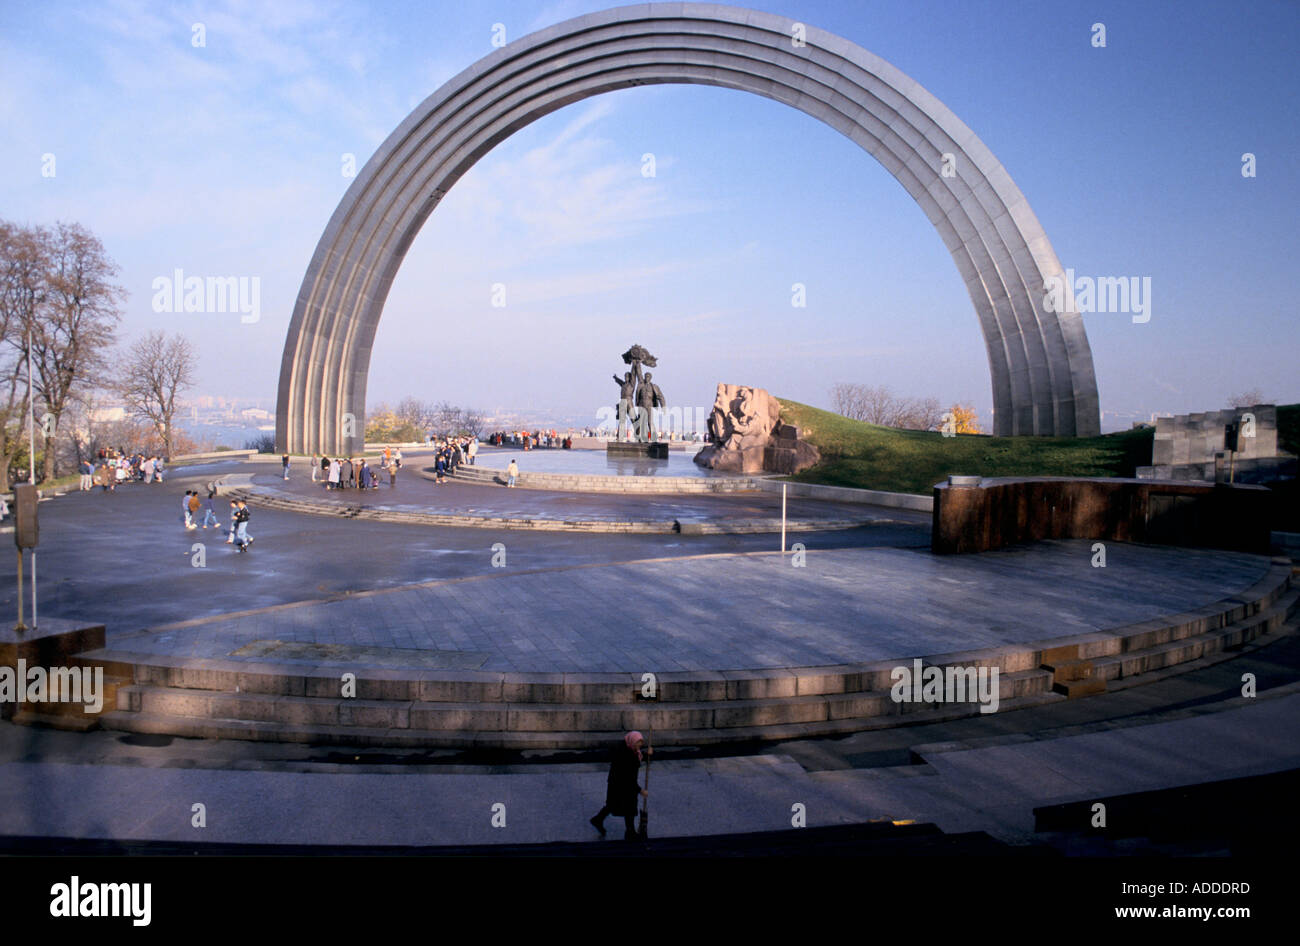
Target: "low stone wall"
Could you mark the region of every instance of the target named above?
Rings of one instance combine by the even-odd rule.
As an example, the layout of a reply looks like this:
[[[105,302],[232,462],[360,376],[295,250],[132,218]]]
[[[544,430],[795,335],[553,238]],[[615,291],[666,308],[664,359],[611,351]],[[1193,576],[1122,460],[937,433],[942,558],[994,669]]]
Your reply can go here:
[[[572,441],[572,449],[584,449],[605,450],[610,440],[603,438],[573,436]],[[675,451],[697,450],[704,446],[703,443],[692,441],[670,440],[666,442],[670,450]]]
[[[168,461],[170,465],[189,465],[218,460],[246,460],[258,455],[259,451],[255,450],[242,449],[238,450],[219,451],[182,455],[172,458]],[[277,461],[280,455],[275,455]]]
[[[1271,493],[1267,488],[1249,485],[1201,484],[1117,478],[983,479],[972,485],[938,484],[934,489],[931,550],[937,554],[979,552],[1028,541],[1048,539],[1081,538],[1216,548],[1263,554],[1270,552]]]
[[[934,506],[934,497],[882,491],[783,481],[769,478],[758,479],[758,487],[761,491],[780,493],[783,486],[787,488],[787,496],[793,498],[804,498],[881,506],[931,512]]]
[[[627,476],[562,474],[522,472],[515,479],[518,488],[559,491],[630,493],[672,493],[687,494],[750,491],[758,489],[759,478],[748,476],[718,477]],[[480,465],[468,466],[462,464],[450,479],[454,481],[488,484],[505,484],[506,471]],[[424,467],[420,473],[426,478],[434,478],[433,467]]]

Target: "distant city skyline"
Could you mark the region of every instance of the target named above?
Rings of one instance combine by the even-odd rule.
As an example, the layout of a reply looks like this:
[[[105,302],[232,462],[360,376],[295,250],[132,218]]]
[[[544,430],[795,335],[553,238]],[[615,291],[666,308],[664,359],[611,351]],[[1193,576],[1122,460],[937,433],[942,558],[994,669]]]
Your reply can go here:
[[[409,396],[492,410],[591,416],[611,402],[619,352],[639,341],[661,357],[656,375],[672,405],[708,409],[717,382],[744,383],[827,409],[835,381],[886,384],[900,395],[974,404],[987,431],[992,401],[983,339],[959,272],[930,223],[893,178],[854,143],[789,107],[726,89],[656,85],[611,93],[562,109],[507,138],[458,181],[414,241],[390,293],[370,364],[368,406]],[[284,336],[308,259],[353,174],[420,99],[489,52],[497,22],[509,40],[606,4],[501,2],[488,8],[449,3],[354,6],[315,4],[165,6],[120,0],[90,7],[66,3],[0,9],[0,166],[7,184],[5,218],[23,222],[81,221],[102,239],[129,295],[120,335],[124,346],[153,328],[185,333],[200,353],[196,397],[250,397],[273,410]],[[892,62],[944,101],[992,150],[1030,201],[1063,263],[1084,279],[1140,280],[1149,321],[1101,310],[1084,313],[1107,431],[1158,415],[1217,409],[1248,388],[1279,404],[1300,401],[1292,302],[1286,288],[1300,184],[1287,169],[1300,144],[1297,122],[1279,116],[1278,104],[1296,98],[1300,8],[1292,4],[1066,2],[1048,5],[791,2],[758,6],[840,34]],[[185,278],[227,292],[211,312],[185,312]],[[793,285],[805,287],[807,307],[791,306]],[[1095,45],[1095,23],[1105,24],[1105,47]]]

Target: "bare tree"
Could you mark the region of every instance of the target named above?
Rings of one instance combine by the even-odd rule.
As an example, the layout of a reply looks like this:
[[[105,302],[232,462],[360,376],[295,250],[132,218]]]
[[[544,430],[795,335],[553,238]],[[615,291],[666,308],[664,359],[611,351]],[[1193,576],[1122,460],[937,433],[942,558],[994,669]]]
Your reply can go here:
[[[37,227],[23,227],[0,220],[0,442],[0,488],[7,490],[10,486],[10,472],[15,459],[27,446],[23,433],[28,412],[27,343],[29,332],[36,325],[48,291],[47,277],[50,266],[50,250],[47,232]]]
[[[1239,394],[1232,395],[1230,399],[1230,404],[1233,408],[1252,407],[1258,404],[1268,403],[1260,390],[1256,388],[1252,388]]]
[[[402,422],[424,431],[433,426],[437,415],[437,410],[430,404],[414,397],[408,396],[397,405],[395,412],[397,419]]]
[[[832,409],[837,413],[854,420],[861,420],[860,385],[844,382],[840,382],[833,385],[830,392],[831,396]]]
[[[884,426],[924,430],[934,429],[940,423],[942,412],[937,398],[906,398],[897,396],[885,385],[872,386],[861,384],[840,382],[831,387],[832,406],[835,411],[851,419]]]
[[[892,426],[908,429],[921,430],[932,430],[937,428],[941,421],[943,412],[937,398],[931,397],[926,399],[912,398],[903,401]]]
[[[439,434],[453,433],[460,422],[461,414],[461,409],[443,400],[433,410],[431,427]]]
[[[178,394],[193,386],[196,355],[191,343],[180,334],[170,338],[161,330],[154,330],[133,345],[122,367],[122,378],[117,389],[131,415],[146,419],[152,424],[162,443],[165,455],[171,456],[176,440],[173,422]]]
[[[58,223],[48,235],[49,269],[47,275],[48,290],[31,332],[34,385],[48,416],[41,425],[47,437],[52,437],[75,389],[84,384],[105,366],[105,352],[114,344],[116,327],[126,292],[112,281],[118,270],[106,254],[102,243],[87,229],[78,224]],[[56,475],[56,450],[46,447],[43,476],[48,480]]]
[[[474,436],[478,436],[483,426],[485,418],[484,414],[481,410],[469,408],[461,409],[460,416],[460,423],[461,429],[465,432]]]

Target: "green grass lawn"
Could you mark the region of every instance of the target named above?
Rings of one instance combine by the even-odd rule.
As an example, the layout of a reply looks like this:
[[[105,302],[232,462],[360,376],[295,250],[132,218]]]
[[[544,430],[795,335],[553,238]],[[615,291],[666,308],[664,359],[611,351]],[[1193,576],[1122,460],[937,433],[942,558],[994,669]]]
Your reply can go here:
[[[1134,476],[1136,467],[1151,464],[1154,430],[1149,428],[1086,438],[1001,437],[982,435],[943,436],[937,432],[900,430],[861,422],[782,398],[782,420],[800,427],[801,436],[819,448],[824,462],[789,479],[795,481],[929,495],[933,486],[953,474],[996,476]]]

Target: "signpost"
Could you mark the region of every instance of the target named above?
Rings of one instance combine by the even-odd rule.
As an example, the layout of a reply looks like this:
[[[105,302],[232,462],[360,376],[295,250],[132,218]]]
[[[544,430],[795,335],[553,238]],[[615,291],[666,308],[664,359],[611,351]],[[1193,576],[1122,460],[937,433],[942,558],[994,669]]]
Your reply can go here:
[[[38,498],[38,491],[35,485],[28,483],[15,486],[14,493],[15,528],[14,535],[18,556],[17,576],[18,580],[18,620],[15,631],[23,631],[27,629],[23,617],[23,549],[33,549],[33,577],[32,628],[37,627],[34,566],[35,549],[38,543],[39,531],[37,510]]]

